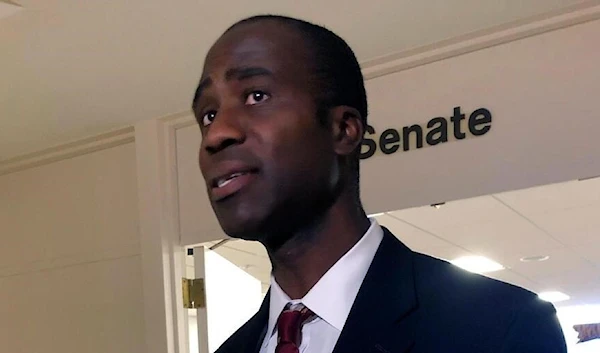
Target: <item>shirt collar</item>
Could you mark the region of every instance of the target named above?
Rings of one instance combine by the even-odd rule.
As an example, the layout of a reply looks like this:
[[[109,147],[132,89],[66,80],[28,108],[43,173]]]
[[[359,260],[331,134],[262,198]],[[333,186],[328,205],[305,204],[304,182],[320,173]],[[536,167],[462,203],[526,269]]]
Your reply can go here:
[[[279,316],[287,303],[301,303],[310,309],[318,316],[341,332],[363,281],[383,237],[383,231],[375,219],[371,219],[371,225],[363,237],[341,258],[334,264],[301,300],[292,300],[280,287],[272,276],[271,283],[269,317],[267,332],[272,335]]]

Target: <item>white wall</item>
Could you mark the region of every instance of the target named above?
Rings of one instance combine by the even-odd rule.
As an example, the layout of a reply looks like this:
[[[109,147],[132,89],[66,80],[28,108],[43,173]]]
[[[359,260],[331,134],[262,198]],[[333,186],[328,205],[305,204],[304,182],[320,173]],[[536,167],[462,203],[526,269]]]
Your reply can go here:
[[[128,353],[143,352],[144,337],[140,250],[135,152],[134,143],[123,145],[0,176],[0,351],[18,353],[95,353]]]
[[[367,86],[371,110],[370,121],[379,133],[388,128],[400,129],[404,126],[414,124],[426,125],[431,118],[452,116],[454,106],[461,106],[466,115],[481,107],[489,109],[493,115],[491,129],[486,135],[441,144],[387,155],[380,153],[362,162],[362,195],[368,212],[380,212],[466,198],[600,175],[598,136],[600,125],[597,94],[600,90],[600,48],[599,43],[600,19],[458,56],[369,80]],[[469,131],[464,123],[462,131]]]
[[[263,300],[261,282],[213,251],[207,251],[204,255],[204,275],[206,286],[206,303],[208,334],[209,352],[213,353],[238,329],[258,311]]]
[[[568,306],[557,308],[557,314],[563,329],[569,353],[596,353],[600,352],[600,339],[579,343],[578,334],[572,327],[575,325],[600,323],[600,305],[588,305],[586,306]]]
[[[186,270],[187,278],[203,278],[205,282],[206,308],[187,310],[188,318],[189,353],[215,352],[221,345],[259,310],[264,298],[261,282],[257,279],[216,252],[202,246],[194,248],[194,256],[186,256]]]

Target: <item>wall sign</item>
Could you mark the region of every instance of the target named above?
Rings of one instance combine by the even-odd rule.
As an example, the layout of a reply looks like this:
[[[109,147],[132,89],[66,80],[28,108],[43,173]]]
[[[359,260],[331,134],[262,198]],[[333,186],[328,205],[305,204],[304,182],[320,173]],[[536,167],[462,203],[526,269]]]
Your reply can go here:
[[[442,117],[436,117],[429,120],[425,127],[418,124],[403,127],[399,129],[389,128],[385,130],[376,138],[377,132],[373,126],[368,125],[362,145],[360,159],[366,159],[371,157],[379,150],[384,154],[393,154],[400,150],[407,151],[415,148],[420,150],[425,144],[432,146],[447,142],[451,139],[461,140],[466,138],[468,132],[473,136],[481,136],[486,134],[491,129],[492,115],[488,109],[484,108],[477,109],[470,114],[467,123],[468,129],[463,129],[463,121],[467,118],[460,106],[454,108],[453,115],[448,118]]]

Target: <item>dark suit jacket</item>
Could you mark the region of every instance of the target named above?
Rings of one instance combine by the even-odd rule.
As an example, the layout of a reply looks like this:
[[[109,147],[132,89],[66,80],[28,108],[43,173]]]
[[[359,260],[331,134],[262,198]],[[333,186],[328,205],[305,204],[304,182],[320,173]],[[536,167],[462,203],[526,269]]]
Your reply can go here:
[[[333,353],[360,353],[364,352],[395,353],[566,353],[566,346],[553,306],[538,299],[536,295],[523,289],[462,270],[448,263],[410,250],[384,228],[384,237],[365,278]],[[258,313],[225,342],[216,353],[257,353],[263,341],[268,320],[269,300],[268,294]]]

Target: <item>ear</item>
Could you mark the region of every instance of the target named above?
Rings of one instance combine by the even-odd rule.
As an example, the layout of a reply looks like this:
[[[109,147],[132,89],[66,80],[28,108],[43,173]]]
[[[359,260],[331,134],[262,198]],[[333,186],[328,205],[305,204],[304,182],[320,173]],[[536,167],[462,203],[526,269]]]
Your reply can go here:
[[[365,128],[363,124],[361,116],[357,109],[347,106],[338,106],[331,109],[329,113],[330,117],[329,121],[331,125],[331,129],[334,147],[335,152],[340,156],[348,156],[355,152],[356,149],[360,147],[363,139]]]

